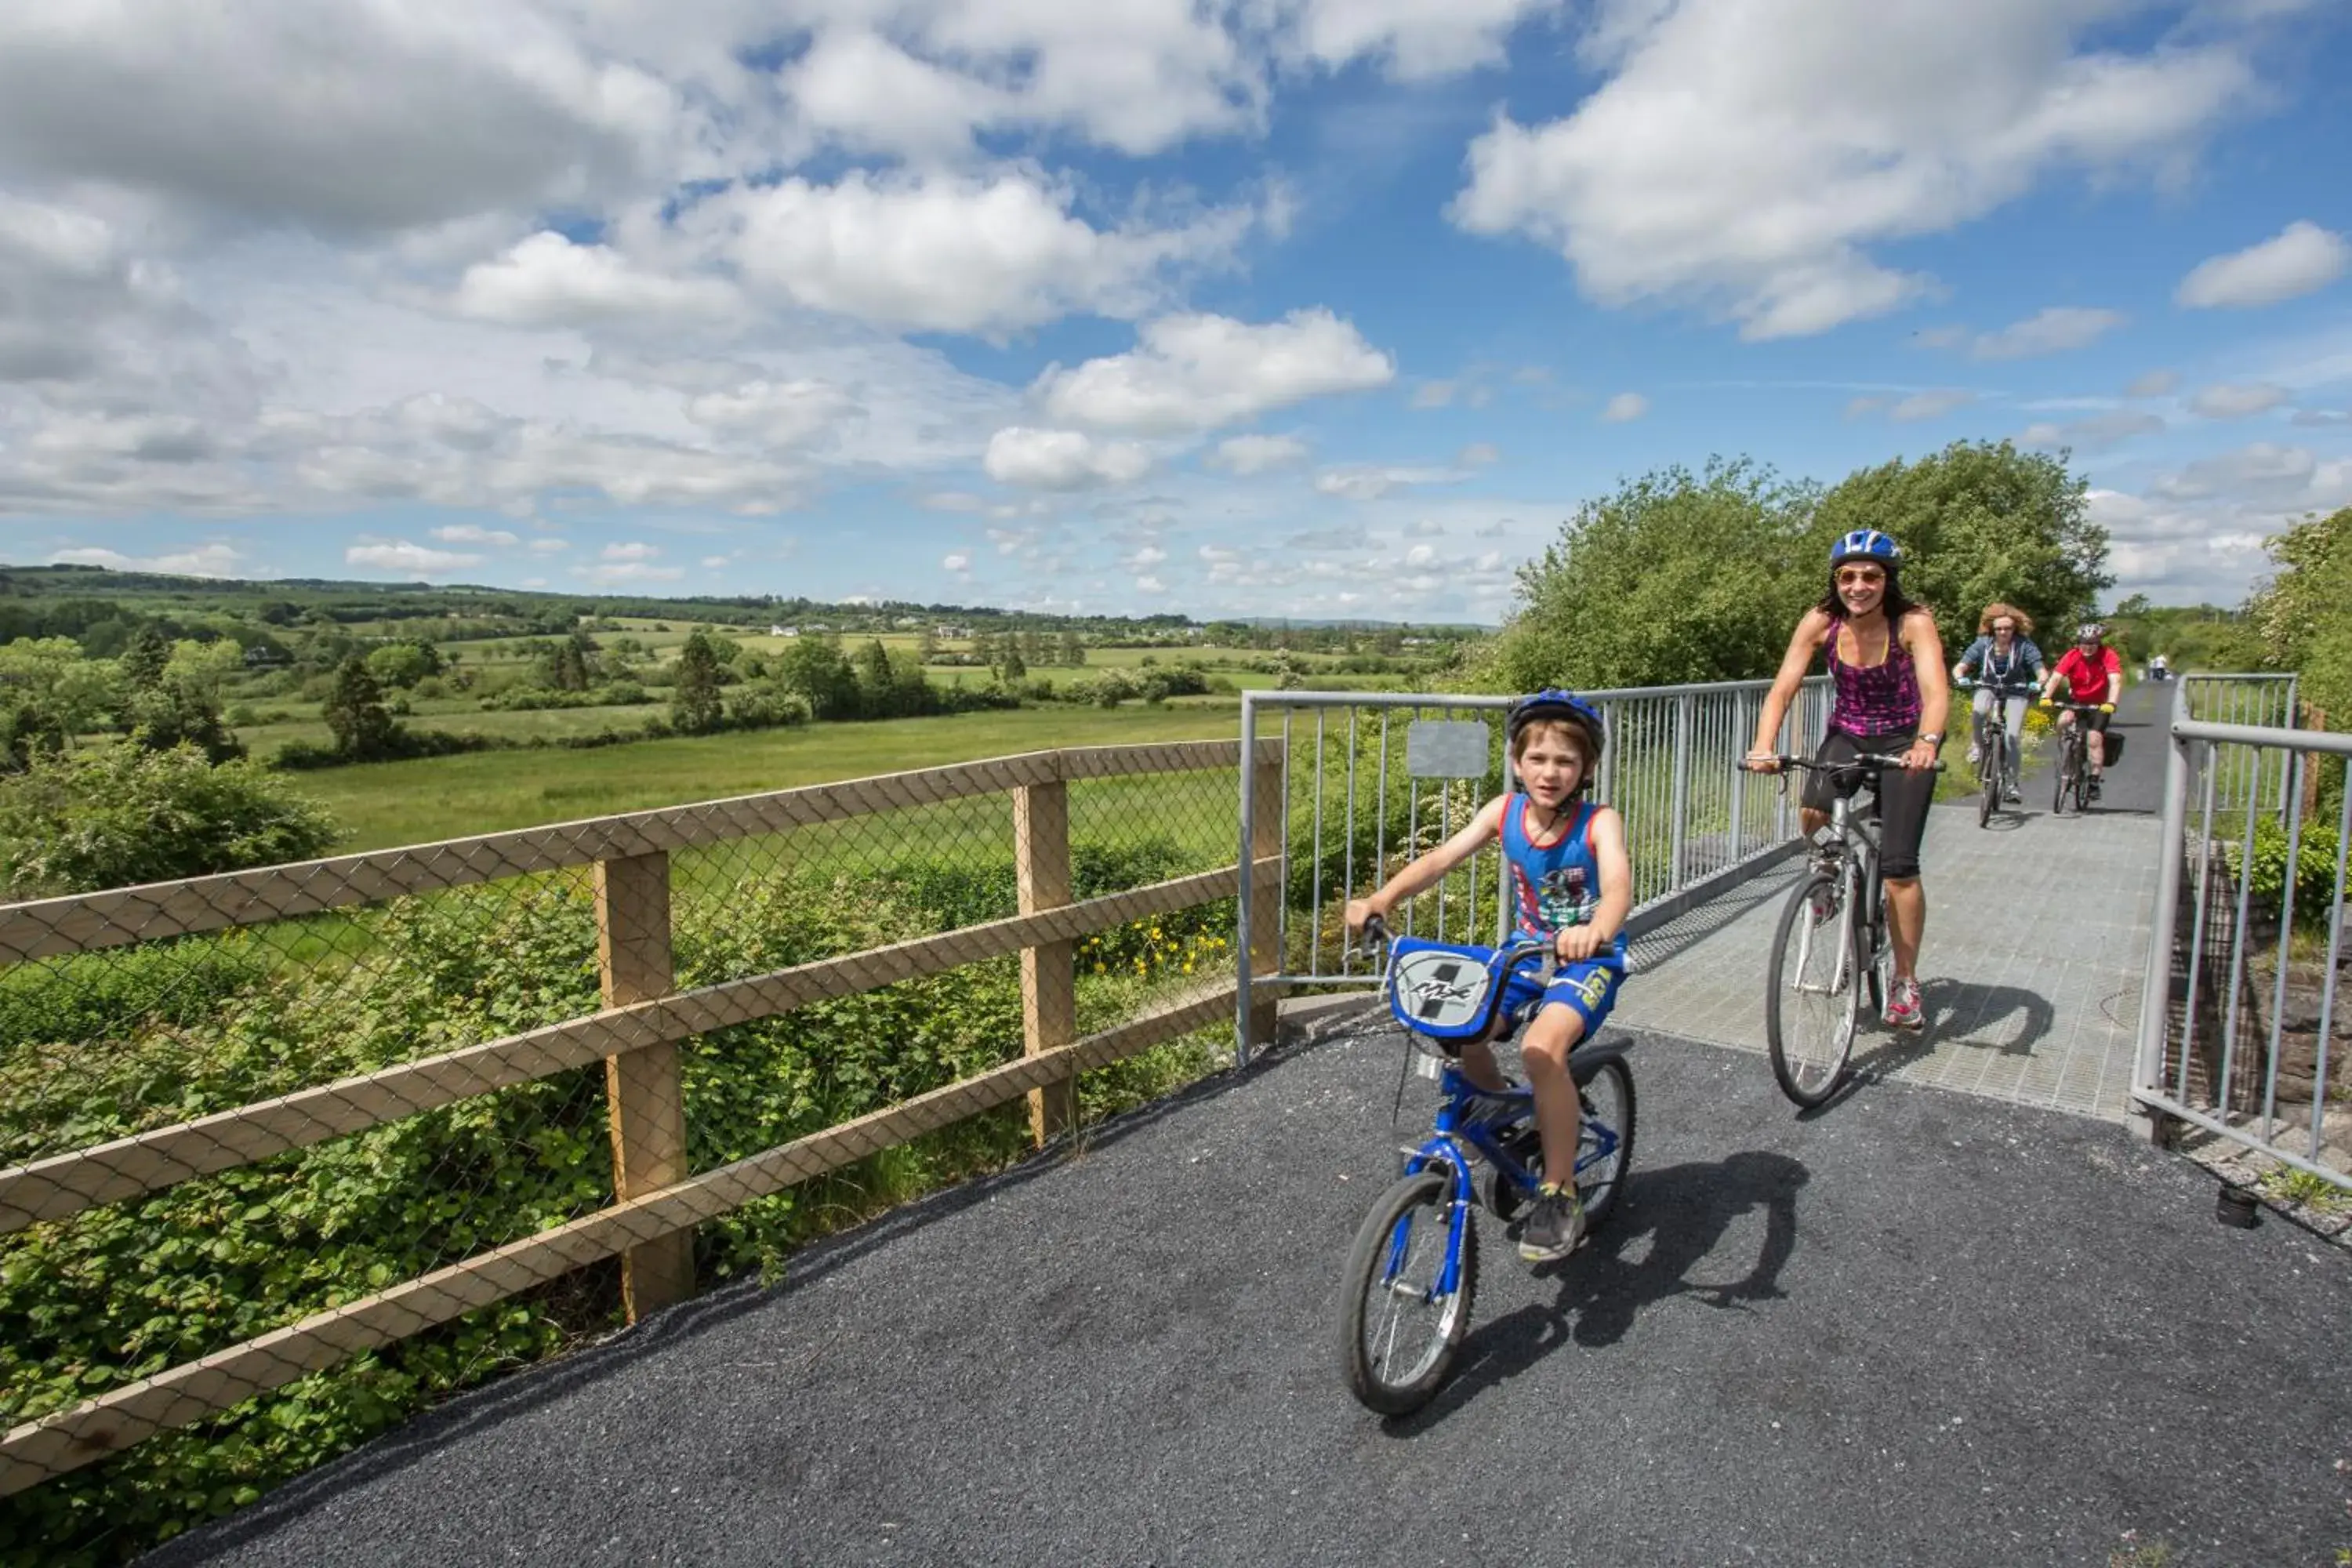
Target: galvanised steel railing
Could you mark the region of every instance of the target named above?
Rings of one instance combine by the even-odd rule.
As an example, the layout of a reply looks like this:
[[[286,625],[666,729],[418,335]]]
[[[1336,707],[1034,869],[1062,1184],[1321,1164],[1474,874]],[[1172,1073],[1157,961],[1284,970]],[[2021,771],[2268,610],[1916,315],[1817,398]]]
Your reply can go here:
[[[1241,1060],[1264,1038],[1266,995],[1303,986],[1373,986],[1381,979],[1349,949],[1340,918],[1343,907],[1465,826],[1484,802],[1512,784],[1502,721],[1512,697],[1460,694],[1257,691],[1244,694],[1243,756],[1255,760],[1255,742],[1282,740],[1279,780],[1258,773],[1272,763],[1244,763],[1240,834],[1245,860],[1282,855],[1280,878],[1258,877],[1241,892],[1237,942]],[[1768,867],[1799,845],[1794,799],[1773,781],[1739,772],[1769,680],[1585,692],[1601,711],[1608,733],[1595,793],[1624,817],[1635,887],[1632,934],[1653,929]],[[1498,845],[1484,850],[1399,910],[1399,931],[1467,942],[1499,940],[1509,926]],[[1830,696],[1826,677],[1808,679],[1781,727],[1783,750],[1807,749],[1824,726]]]
[[[2352,1189],[2352,1061],[2335,1039],[2352,1035],[2352,1006],[2338,1006],[2344,953],[2347,844],[2352,844],[2352,791],[2344,787],[2345,759],[2352,759],[2352,735],[2197,719],[2199,688],[2185,681],[2170,730],[2158,878],[2133,1096],[2148,1113],[2186,1122],[2252,1149],[2288,1168]],[[2208,676],[2202,689],[2242,711],[2263,704],[2282,716],[2294,715],[2292,677],[2246,678],[2235,688]]]
[[[2180,677],[2174,700],[2174,718],[2201,723],[2291,730],[2301,729],[2298,677],[2293,673],[2226,673],[2195,672]],[[2260,796],[2275,815],[2285,811],[2286,765],[2283,752],[2243,750],[2222,757],[2216,784],[2218,805],[2226,811],[2243,805],[2249,796]]]

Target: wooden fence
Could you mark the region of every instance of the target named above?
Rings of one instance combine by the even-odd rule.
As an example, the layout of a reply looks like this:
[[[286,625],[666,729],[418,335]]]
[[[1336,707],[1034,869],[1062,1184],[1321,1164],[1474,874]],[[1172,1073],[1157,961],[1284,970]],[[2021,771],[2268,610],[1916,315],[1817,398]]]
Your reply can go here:
[[[603,1060],[614,1178],[610,1205],[16,1426],[0,1439],[0,1495],[16,1492],[348,1359],[606,1258],[621,1258],[625,1307],[631,1321],[692,1294],[692,1228],[730,1210],[1025,1095],[1040,1144],[1072,1123],[1075,1076],[1232,1016],[1232,981],[1186,994],[1106,1031],[1078,1038],[1075,944],[1090,934],[1237,894],[1238,863],[1085,900],[1072,898],[1069,784],[1238,766],[1239,742],[1053,751],[171,883],[0,907],[0,965],[251,926],[539,872],[593,867],[601,1011],[0,1170],[0,1236]],[[1012,798],[1019,913],[932,935],[681,991],[673,988],[670,855],[683,848],[1004,793]],[[1020,954],[1024,1053],[1002,1066],[698,1174],[690,1174],[679,1044],[698,1035],[1014,952]],[[1261,888],[1280,889],[1281,841],[1263,832],[1252,851]],[[1259,744],[1260,776],[1280,777],[1281,744]]]

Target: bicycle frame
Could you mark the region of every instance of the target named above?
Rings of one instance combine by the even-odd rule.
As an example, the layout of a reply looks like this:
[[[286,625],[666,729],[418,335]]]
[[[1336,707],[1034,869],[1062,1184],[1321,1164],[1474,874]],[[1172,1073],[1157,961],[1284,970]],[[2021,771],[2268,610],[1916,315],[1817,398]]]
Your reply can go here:
[[[1463,1235],[1477,1200],[1470,1149],[1487,1160],[1502,1176],[1523,1192],[1537,1185],[1533,1173],[1503,1148],[1496,1134],[1526,1127],[1535,1113],[1532,1090],[1523,1088],[1497,1092],[1479,1089],[1458,1066],[1448,1060],[1440,1072],[1441,1102],[1433,1122],[1432,1136],[1419,1146],[1405,1150],[1402,1173],[1411,1175],[1443,1168],[1451,1190],[1445,1263],[1433,1289],[1433,1300],[1458,1289]],[[1620,1142],[1617,1131],[1586,1118],[1580,1121],[1580,1145],[1575,1173],[1613,1155]],[[1389,1268],[1401,1267],[1403,1237],[1392,1239]]]
[[[1842,882],[1850,871],[1859,873],[1862,902],[1851,911],[1857,924],[1841,931],[1855,933],[1845,937],[1831,983],[1821,994],[1834,994],[1846,984],[1860,984],[1863,975],[1848,972],[1846,965],[1877,955],[1861,953],[1855,935],[1874,931],[1884,888],[1877,876],[1879,845],[1871,818],[1856,816],[1849,796],[1838,795],[1832,802],[1828,829],[1835,840]],[[1799,970],[1803,973],[1816,928],[1805,927],[1800,934]]]

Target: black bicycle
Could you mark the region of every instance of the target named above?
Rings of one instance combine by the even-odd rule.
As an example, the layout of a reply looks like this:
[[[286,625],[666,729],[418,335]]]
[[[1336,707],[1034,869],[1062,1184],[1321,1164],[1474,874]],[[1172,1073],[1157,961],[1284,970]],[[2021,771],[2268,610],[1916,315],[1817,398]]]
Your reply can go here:
[[[2003,804],[2018,797],[2020,759],[2011,747],[2004,709],[2011,696],[2024,697],[2028,692],[2015,692],[1995,686],[1992,710],[1980,721],[1972,716],[1971,721],[1977,727],[1980,787],[1979,826],[1985,828]],[[1955,689],[1973,691],[1982,683],[1967,680],[1955,681]]]
[[[1865,994],[1874,1016],[1885,1006],[1895,962],[1880,869],[1880,826],[1874,790],[1871,807],[1859,811],[1844,792],[1832,798],[1828,824],[1818,837],[1809,873],[1792,891],[1777,925],[1769,961],[1765,1021],[1769,1061],[1784,1095],[1802,1108],[1819,1107],[1836,1091],[1843,1079],[1859,1027]],[[1838,764],[1781,754],[1780,769],[1861,773],[1874,787],[1884,769],[1901,766],[1899,759],[1867,755]]]
[[[2089,769],[2087,736],[2084,716],[2103,711],[2103,705],[2067,701],[2053,703],[2044,702],[2044,706],[2074,713],[2076,722],[2060,725],[2059,752],[2053,787],[2053,815],[2064,815],[2069,799],[2073,799],[2077,816],[2086,814],[2095,796],[2094,783]]]

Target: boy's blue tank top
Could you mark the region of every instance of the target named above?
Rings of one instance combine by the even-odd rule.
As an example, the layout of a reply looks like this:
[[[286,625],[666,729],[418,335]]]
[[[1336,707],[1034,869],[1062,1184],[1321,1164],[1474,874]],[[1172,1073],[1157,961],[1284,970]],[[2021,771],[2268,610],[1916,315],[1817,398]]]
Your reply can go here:
[[[1598,805],[1582,802],[1552,839],[1539,844],[1529,837],[1525,817],[1531,802],[1525,794],[1515,794],[1505,803],[1501,837],[1513,892],[1515,927],[1522,936],[1547,937],[1595,918],[1601,897],[1600,868],[1591,843],[1591,825]],[[1622,963],[1626,942],[1622,931],[1596,957]]]

